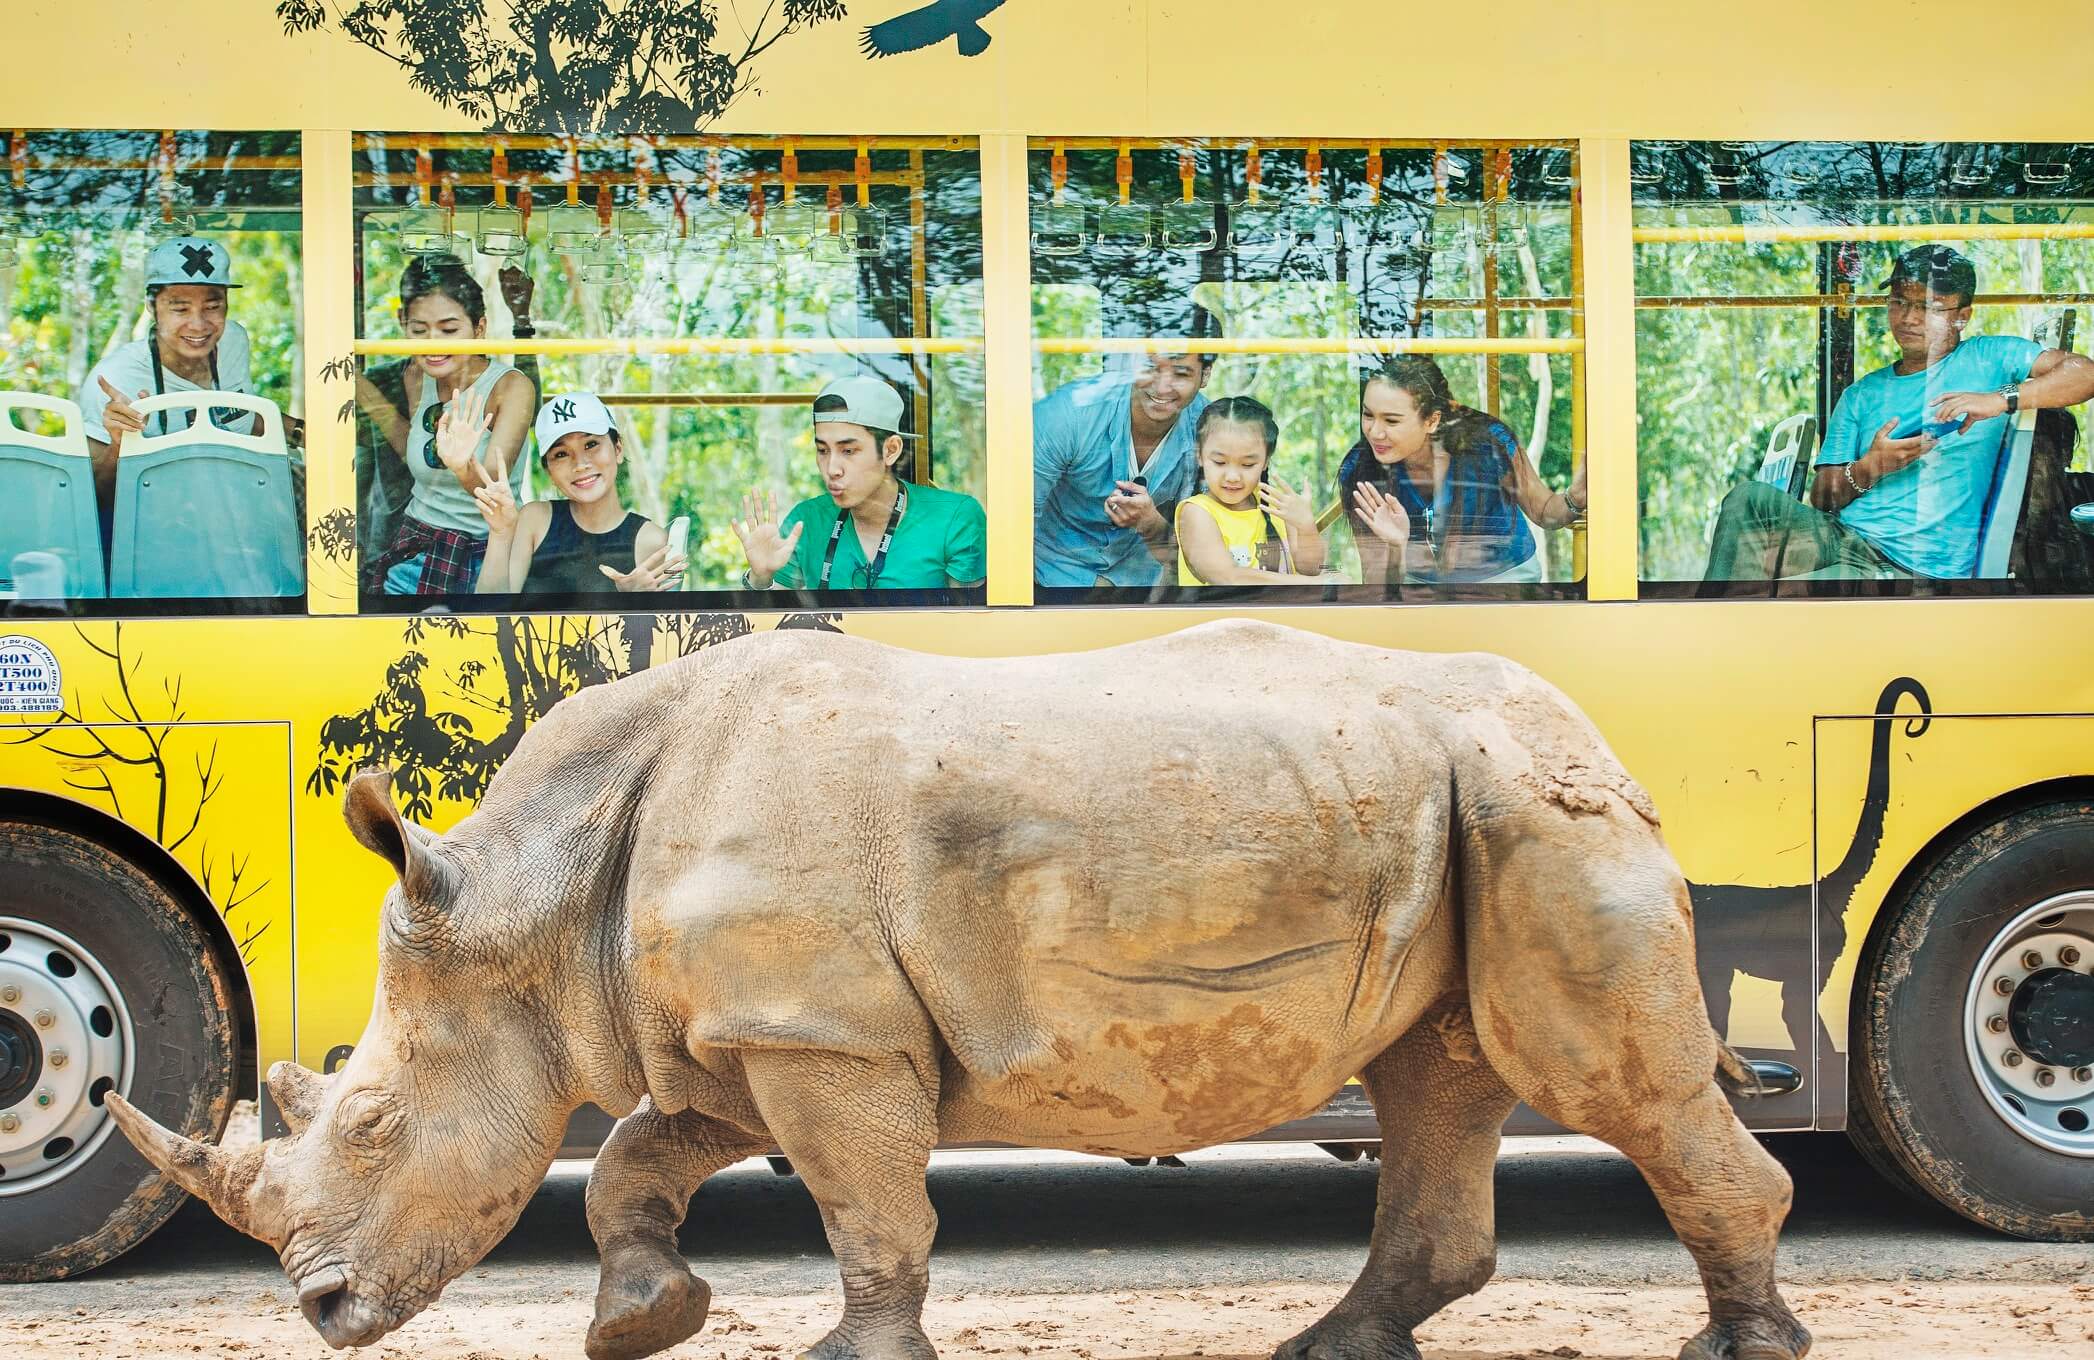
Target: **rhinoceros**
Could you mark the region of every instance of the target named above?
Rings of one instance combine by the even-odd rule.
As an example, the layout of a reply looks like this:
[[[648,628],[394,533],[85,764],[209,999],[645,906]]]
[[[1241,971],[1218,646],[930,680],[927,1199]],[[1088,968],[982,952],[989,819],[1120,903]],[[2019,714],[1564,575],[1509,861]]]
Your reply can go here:
[[[360,773],[344,795],[348,827],[398,873],[383,907],[374,1011],[351,1059],[329,1080],[280,1062],[266,1080],[293,1134],[236,1154],[171,1135],[114,1095],[107,1104],[138,1149],[235,1226],[275,1246],[309,1320],[332,1346],[368,1344],[413,1316],[507,1233],[546,1172],[570,1113],[591,1100],[622,1117],[594,1164],[586,1205],[602,1268],[586,1350],[598,1360],[649,1355],[698,1331],[711,1294],[680,1257],[674,1235],[699,1184],[726,1165],[776,1147],[792,1160],[816,1202],[843,1279],[842,1319],[804,1354],[822,1360],[934,1357],[921,1323],[935,1223],[925,1168],[939,1143],[996,1143],[1145,1158],[1223,1143],[1308,1114],[1357,1073],[1377,1108],[1383,1148],[1366,1268],[1337,1304],[1278,1357],[1418,1357],[1411,1330],[1494,1273],[1493,1168],[1502,1124],[1519,1100],[1633,1158],[1702,1271],[1712,1316],[1682,1360],[1799,1360],[1810,1341],[1778,1293],[1773,1262],[1791,1185],[1725,1100],[1752,1076],[1710,1029],[1696,976],[1688,892],[1646,795],[1564,694],[1508,660],[1375,649],[1236,620],[1090,653],[989,660],[926,656],[840,635],[786,630],[735,642],[563,700],[517,745],[476,811],[439,837],[398,815],[383,772]]]

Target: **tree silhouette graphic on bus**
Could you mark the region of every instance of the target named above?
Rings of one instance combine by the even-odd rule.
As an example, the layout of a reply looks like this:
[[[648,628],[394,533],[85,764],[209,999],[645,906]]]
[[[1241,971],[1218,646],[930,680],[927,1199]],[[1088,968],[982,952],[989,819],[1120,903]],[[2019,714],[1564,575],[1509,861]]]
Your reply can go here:
[[[860,47],[867,57],[885,57],[932,47],[948,38],[957,38],[960,55],[971,57],[981,55],[991,45],[991,36],[978,21],[1003,5],[1006,0],[938,0],[864,29]]]
[[[1891,741],[1903,698],[1914,699],[1918,711],[1903,718],[1907,737],[1921,737],[1930,725],[1931,701],[1925,688],[1915,679],[1900,676],[1886,684],[1875,705],[1867,782],[1852,838],[1841,860],[1814,883],[1770,887],[1690,882],[1699,968],[1705,999],[1718,1035],[1727,1038],[1730,1020],[1730,994],[1734,971],[1779,984],[1783,1019],[1796,1052],[1808,1053],[1815,1038],[1831,1044],[1816,1006],[1834,965],[1846,948],[1845,913],[1857,888],[1873,866],[1883,840],[1890,790]],[[1814,969],[1811,939],[1813,886],[1817,901],[1818,963]]]
[[[787,0],[755,8],[753,26],[723,22],[719,0],[504,0],[498,8],[486,0],[459,0],[438,6],[423,0],[364,0],[347,7],[325,0],[278,0],[275,11],[287,34],[297,35],[332,28],[396,65],[415,89],[497,131],[674,133],[702,130],[754,87],[754,63],[774,45],[793,33],[844,17],[843,0]]]

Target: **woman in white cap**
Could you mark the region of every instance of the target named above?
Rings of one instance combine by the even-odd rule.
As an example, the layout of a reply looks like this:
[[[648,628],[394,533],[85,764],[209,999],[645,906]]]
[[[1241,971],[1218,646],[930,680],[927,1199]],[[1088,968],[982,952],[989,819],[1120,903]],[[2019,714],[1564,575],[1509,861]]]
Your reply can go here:
[[[499,355],[417,355],[402,377],[411,412],[403,455],[414,485],[391,544],[366,565],[366,581],[377,580],[387,595],[439,596],[474,592],[489,535],[474,493],[490,483],[494,464],[514,470],[537,403],[533,381]],[[404,271],[400,286],[400,325],[409,339],[478,339],[486,334],[485,292],[457,256],[417,256]],[[445,423],[477,432],[473,442],[440,437]]]
[[[624,506],[618,483],[623,441],[606,405],[592,393],[570,393],[551,398],[540,408],[534,427],[541,463],[563,499],[536,501],[518,508],[498,453],[491,467],[492,480],[473,494],[488,529],[488,548],[476,588],[479,593],[572,594],[609,591],[634,592],[678,589],[686,563],[661,526]],[[471,406],[464,400],[440,429],[438,439],[463,452],[474,437]]]
[[[152,315],[148,336],[116,347],[95,366],[77,397],[89,439],[96,488],[105,512],[112,503],[117,453],[126,434],[142,433],[146,424],[132,403],[154,395],[196,391],[251,392],[250,345],[246,329],[229,318],[229,289],[242,286],[231,281],[229,252],[219,242],[185,236],[162,241],[149,252],[145,264],[145,295]],[[165,433],[166,412],[155,417],[156,433]],[[244,425],[254,417],[241,410],[237,420]]]
[[[732,523],[750,565],[742,581],[750,589],[866,590],[966,588],[982,584],[986,576],[986,517],[973,497],[907,481],[901,395],[886,381],[862,375],[833,380],[819,392],[813,408],[815,456],[827,493],[799,503],[780,524],[775,494],[745,494],[742,517]]]

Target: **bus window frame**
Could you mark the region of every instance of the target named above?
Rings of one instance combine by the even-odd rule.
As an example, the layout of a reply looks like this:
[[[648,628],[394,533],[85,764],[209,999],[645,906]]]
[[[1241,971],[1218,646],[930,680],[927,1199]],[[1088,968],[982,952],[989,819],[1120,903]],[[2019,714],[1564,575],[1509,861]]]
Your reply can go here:
[[[300,178],[296,208],[242,204],[209,210],[232,218],[258,211],[297,213],[298,263],[309,288],[312,169],[303,156],[303,131],[286,127],[228,128],[187,126],[171,129],[76,123],[65,126],[20,126],[10,135],[10,160],[18,189],[29,170],[72,169],[157,176],[156,187],[141,190],[138,224],[141,231],[156,200],[166,223],[180,205],[194,205],[194,191],[179,187],[178,176],[292,172]],[[199,597],[102,595],[6,604],[8,618],[66,618],[77,622],[207,618],[276,618],[312,615],[311,545],[316,541],[311,483],[312,455],[309,445],[286,453],[304,459],[306,486],[303,505],[293,507],[304,519],[307,558],[304,589],[294,595]],[[142,159],[104,160],[35,153],[36,137],[68,134],[155,139],[158,149]],[[301,140],[299,154],[242,153],[212,158],[180,159],[179,138],[198,135],[251,136]],[[313,353],[313,330],[308,324],[298,338],[306,370],[289,374],[278,410],[287,420],[307,379]],[[79,211],[78,205],[67,201],[47,210],[59,215]]]
[[[339,191],[326,207],[342,225],[338,261],[326,268],[308,263],[308,317],[316,314],[312,292],[325,278],[354,281],[320,303],[342,307],[339,369],[323,375],[339,392],[338,400],[317,405],[341,411],[344,436],[332,463],[345,471],[327,509],[355,518],[360,506],[353,470],[355,430],[353,383],[365,359],[421,353],[558,356],[582,354],[733,354],[906,356],[919,361],[911,399],[918,432],[928,432],[932,397],[923,358],[988,353],[984,336],[932,336],[925,250],[924,154],[930,152],[983,155],[983,137],[960,134],[902,137],[741,133],[676,135],[649,139],[652,148],[738,148],[782,151],[906,150],[911,168],[903,175],[874,171],[869,181],[910,187],[911,290],[910,323],[920,333],[904,338],[697,336],[629,337],[493,337],[423,341],[364,336],[363,220],[373,209],[356,205],[355,190],[385,183],[384,177],[353,168],[355,150],[373,145],[434,152],[559,147],[572,139],[549,134],[393,133],[362,130],[324,135],[342,156]],[[925,590],[765,590],[735,589],[673,591],[653,596],[466,594],[431,597],[368,595],[361,590],[361,546],[353,534],[347,589],[328,598],[326,613],[401,618],[435,611],[467,617],[626,613],[802,612],[981,608],[989,603],[987,585]],[[706,406],[812,404],[813,393],[615,393],[614,406]],[[446,176],[453,185],[485,187],[493,177],[483,174]],[[984,471],[991,497],[997,484],[994,460],[985,450]],[[992,515],[988,527],[992,575],[997,529]],[[784,177],[759,171],[752,182],[769,185]],[[605,172],[587,171],[589,185],[612,180]],[[806,183],[837,179],[835,172],[803,176]],[[989,267],[984,245],[984,288]]]
[[[2057,240],[2094,240],[2094,220],[2057,223],[2017,222],[1906,222],[1859,224],[1728,223],[1693,226],[1631,226],[1632,246],[1708,241],[1730,245],[1815,243],[1816,292],[1761,295],[1632,295],[1635,310],[1744,309],[1812,310],[1818,323],[1814,412],[1821,436],[1841,396],[1862,374],[1857,372],[1856,317],[1863,309],[1883,304],[1869,279],[1841,280],[1835,260],[1840,249],[1860,244],[1893,243],[1908,247],[1934,242]],[[2012,576],[1939,580],[1910,577],[1821,583],[1822,588],[1782,591],[1783,577],[1768,581],[1763,595],[1734,590],[1715,598],[1726,603],[1770,599],[1988,598],[2083,598],[2094,594],[2094,585],[2081,592],[2032,591]],[[1970,300],[1973,306],[2087,306],[2094,303],[2094,293],[2048,292],[1979,292]],[[1703,582],[1644,577],[1640,540],[1636,543],[1636,599],[1657,601],[1700,600]],[[1940,198],[1891,201],[1965,205],[1967,201],[1944,194]],[[2032,200],[2032,206],[2084,208],[2085,202]],[[1631,212],[1682,205],[1632,201]],[[2070,335],[2077,317],[2068,312],[2065,326]]]
[[[1593,153],[1608,144],[1591,139],[1342,137],[1068,136],[1034,133],[1019,139],[1014,192],[1028,219],[1035,196],[1029,167],[1033,155],[1112,151],[1124,158],[1130,150],[1184,150],[1192,147],[1258,151],[1395,150],[1566,151],[1571,190],[1568,200],[1570,291],[1565,298],[1501,298],[1494,269],[1484,269],[1482,297],[1422,300],[1424,310],[1467,311],[1481,316],[1483,335],[1474,338],[1353,335],[1336,338],[1204,339],[1153,336],[1090,338],[1042,337],[1034,332],[1030,302],[1031,240],[1029,224],[1021,233],[1006,272],[1025,280],[1025,447],[1030,450],[1030,397],[1036,357],[1047,354],[1205,353],[1242,355],[1399,353],[1488,355],[1486,404],[1496,416],[1500,359],[1506,355],[1563,354],[1570,358],[1571,467],[1586,467],[1591,445],[1588,381],[1587,291],[1590,245],[1585,167]],[[1484,583],[1410,584],[1395,589],[1337,580],[1318,585],[1200,587],[1189,597],[1167,570],[1163,603],[1198,609],[1307,604],[1394,605],[1598,600],[1589,571],[1588,534],[1598,498],[1588,482],[1588,507],[1570,523],[1572,572],[1568,579],[1517,585]],[[1026,579],[1005,584],[1010,597],[992,603],[1066,605],[1151,605],[1152,588],[1058,588],[1038,585],[1032,578],[1030,544],[1034,529],[1028,499],[1024,519]],[[1564,337],[1513,337],[1500,334],[1504,311],[1568,310],[1572,334]],[[1336,500],[1318,509],[1317,528],[1327,530],[1344,512]],[[1626,190],[1627,142],[1620,140],[1621,183]],[[1023,469],[1026,494],[1031,496],[1030,462]]]

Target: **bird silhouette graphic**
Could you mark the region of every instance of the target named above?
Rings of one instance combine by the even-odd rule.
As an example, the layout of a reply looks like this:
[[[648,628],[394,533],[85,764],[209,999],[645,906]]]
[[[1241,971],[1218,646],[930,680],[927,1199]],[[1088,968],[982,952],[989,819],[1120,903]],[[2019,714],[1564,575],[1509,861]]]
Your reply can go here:
[[[860,47],[867,57],[884,57],[931,47],[949,38],[957,38],[960,54],[970,57],[981,55],[991,44],[991,37],[978,21],[1001,6],[1006,0],[937,0],[865,29]]]

